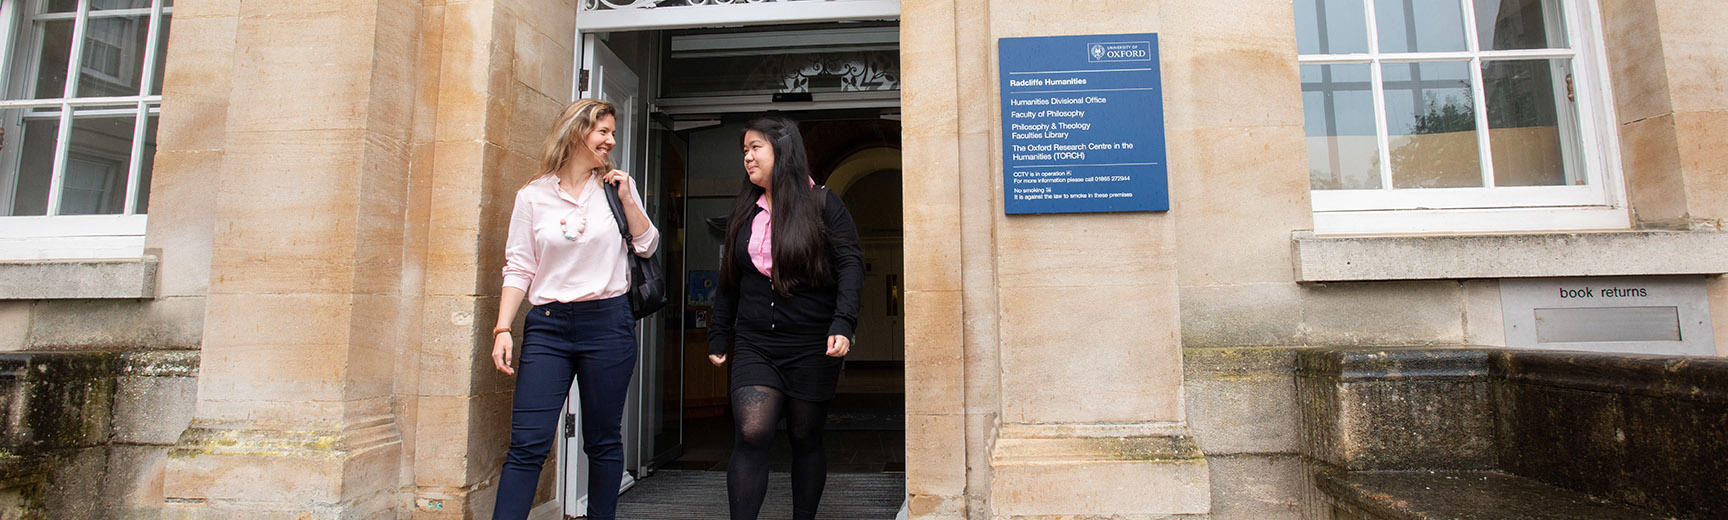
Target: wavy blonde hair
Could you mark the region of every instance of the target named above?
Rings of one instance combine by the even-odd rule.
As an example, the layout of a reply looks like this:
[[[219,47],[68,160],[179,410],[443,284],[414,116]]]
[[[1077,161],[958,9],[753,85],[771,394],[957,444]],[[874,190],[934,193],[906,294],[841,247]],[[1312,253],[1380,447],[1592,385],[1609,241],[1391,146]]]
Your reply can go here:
[[[539,172],[528,180],[530,182],[554,174],[569,164],[573,154],[583,147],[585,138],[597,126],[600,119],[606,116],[616,117],[616,108],[610,103],[601,99],[585,98],[576,101],[565,107],[545,142],[541,159]],[[605,158],[597,169],[609,171],[611,167],[609,158]]]

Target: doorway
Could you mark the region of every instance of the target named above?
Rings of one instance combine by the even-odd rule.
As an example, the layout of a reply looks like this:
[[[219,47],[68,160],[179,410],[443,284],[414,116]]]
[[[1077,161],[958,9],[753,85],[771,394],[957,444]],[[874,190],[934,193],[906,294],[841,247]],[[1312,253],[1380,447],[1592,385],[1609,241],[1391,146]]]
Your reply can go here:
[[[708,315],[711,311],[724,221],[743,178],[739,139],[745,119],[773,110],[800,122],[815,179],[842,196],[859,229],[867,267],[855,345],[846,362],[825,429],[831,485],[843,478],[854,484],[843,487],[883,496],[833,497],[839,501],[888,502],[895,511],[904,497],[904,291],[898,74],[898,27],[893,21],[772,27],[615,33],[584,36],[583,55],[590,93],[620,103],[620,133],[635,141],[628,162],[661,235],[660,254],[673,304],[638,324],[642,351],[625,418],[627,486],[644,483],[626,492],[620,506],[665,504],[671,497],[655,497],[657,473],[663,482],[722,482],[712,496],[724,497],[723,473],[730,451],[732,431],[725,369],[710,366],[706,358]],[[579,437],[564,442],[563,479],[565,514],[581,514],[585,484]],[[771,471],[784,472],[791,457],[783,435],[770,456]]]
[[[782,113],[800,122],[817,184],[825,184],[845,201],[859,229],[865,260],[865,277],[855,345],[846,362],[828,420],[830,472],[901,472],[904,466],[904,354],[902,237],[898,121],[855,110],[813,110]],[[725,114],[703,127],[672,132],[661,151],[666,186],[680,186],[681,214],[666,219],[680,224],[673,233],[682,239],[662,245],[682,263],[668,271],[681,274],[683,319],[676,329],[663,330],[668,351],[681,346],[683,403],[664,402],[663,420],[682,419],[682,445],[671,445],[672,438],[657,439],[653,460],[660,468],[723,471],[730,452],[731,418],[728,411],[726,370],[711,366],[706,358],[708,317],[711,310],[726,219],[744,176],[738,146],[744,120],[755,114]],[[770,458],[784,466],[780,452]],[[667,423],[662,432],[679,430]]]

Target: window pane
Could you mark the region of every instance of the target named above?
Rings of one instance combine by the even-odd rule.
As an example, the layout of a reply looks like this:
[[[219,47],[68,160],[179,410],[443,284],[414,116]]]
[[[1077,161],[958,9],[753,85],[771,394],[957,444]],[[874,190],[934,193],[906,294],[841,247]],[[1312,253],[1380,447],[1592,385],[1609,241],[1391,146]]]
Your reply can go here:
[[[161,93],[163,77],[165,73],[166,49],[171,26],[169,14],[165,13],[161,17],[158,31],[157,46],[154,50],[155,59],[152,86],[148,94],[156,95]]]
[[[1334,54],[1365,53],[1369,50],[1363,0],[1295,0],[1297,34],[1299,54]]]
[[[14,216],[35,215],[46,215],[47,195],[53,164],[59,121],[58,117],[43,119],[24,119],[21,136],[4,135],[6,143],[18,142],[21,146],[19,160],[13,175],[0,177],[14,179],[14,199],[9,214]],[[6,168],[13,168],[14,164],[5,164]]]
[[[1387,53],[1467,51],[1461,3],[1457,0],[1375,0],[1376,20],[1380,52]]]
[[[118,116],[79,117],[75,111],[62,185],[60,215],[105,214],[118,214],[123,211],[130,160],[135,116]]]
[[[141,163],[139,170],[140,177],[136,197],[136,214],[146,214],[149,201],[150,184],[152,177],[153,161],[156,150],[156,140],[158,120],[159,116],[150,114],[147,118],[147,125],[145,131],[143,149],[140,157]]]
[[[1566,150],[1578,145],[1559,124],[1562,113],[1570,123],[1575,122],[1569,102],[1564,99],[1564,84],[1555,82],[1556,69],[1563,78],[1569,65],[1565,60],[1515,60],[1484,62],[1484,87],[1488,109],[1489,135],[1495,173],[1495,184],[1501,186],[1547,186],[1585,183],[1583,176],[1567,171],[1564,160]]]
[[[26,88],[21,94],[25,92],[32,93],[35,99],[49,99],[62,97],[68,63],[68,55],[71,46],[73,27],[73,20],[39,21],[36,25],[43,30],[42,47],[34,62],[36,83],[33,88]],[[27,71],[30,64],[22,60],[16,65],[22,74]],[[14,99],[22,98],[29,99],[25,95],[10,95]],[[29,52],[27,47],[19,52]]]
[[[1476,0],[1476,21],[1481,50],[1502,50],[1556,48],[1568,48],[1563,34],[1548,35],[1548,21],[1559,21],[1558,4],[1553,4],[1552,18],[1544,8],[1545,0]],[[1562,24],[1555,23],[1555,31],[1563,31]]]
[[[149,8],[152,5],[150,0],[91,0],[90,7],[91,11],[122,9]]]
[[[45,12],[71,12],[76,10],[77,6],[77,0],[48,0]]]
[[[1395,188],[1478,187],[1482,184],[1469,61],[1452,62],[1388,63],[1383,65],[1383,74],[1393,182]]]
[[[140,81],[147,36],[148,16],[113,17],[92,18],[88,20],[82,53],[81,72],[78,89],[78,97],[140,96]]]
[[[1336,64],[1332,65],[1304,65],[1300,67],[1305,115],[1305,130],[1312,189],[1377,189],[1381,187],[1378,142],[1374,118],[1375,113],[1371,88],[1371,69],[1369,64]]]

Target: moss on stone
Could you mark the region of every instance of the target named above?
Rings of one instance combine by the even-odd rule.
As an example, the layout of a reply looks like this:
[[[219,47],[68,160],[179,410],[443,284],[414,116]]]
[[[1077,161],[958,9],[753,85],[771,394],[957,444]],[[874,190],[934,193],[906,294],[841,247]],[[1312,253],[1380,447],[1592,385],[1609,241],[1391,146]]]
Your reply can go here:
[[[1091,447],[1094,452],[1111,460],[1134,461],[1188,460],[1204,457],[1195,442],[1190,437],[1157,436],[1155,437],[1123,437],[1090,439]]]

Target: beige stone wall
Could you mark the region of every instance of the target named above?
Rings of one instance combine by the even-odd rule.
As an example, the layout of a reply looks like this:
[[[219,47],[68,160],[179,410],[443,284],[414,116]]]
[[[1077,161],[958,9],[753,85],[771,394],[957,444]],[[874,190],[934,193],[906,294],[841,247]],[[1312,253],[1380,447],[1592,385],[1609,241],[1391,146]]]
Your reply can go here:
[[[967,194],[989,196],[989,185],[976,180],[988,166],[975,164],[989,153],[983,136],[961,140],[958,47],[959,33],[976,33],[978,6],[939,1],[902,3],[902,113],[918,115],[904,118],[902,127],[903,159],[908,171],[957,172],[953,175],[907,175],[903,177],[906,289],[906,444],[908,507],[913,518],[968,518],[968,509],[983,510],[979,495],[967,493],[976,481],[988,479],[984,440],[996,421],[996,409],[985,402],[974,405],[975,399],[994,400],[992,379],[978,374],[994,372],[994,314],[987,311],[968,312],[967,300],[994,301],[993,264],[962,259],[983,256],[993,244],[986,238],[960,232],[967,221],[990,218],[994,213],[966,210],[961,203]],[[971,159],[969,175],[961,174],[961,159]],[[969,23],[958,23],[963,13]],[[962,237],[957,243],[944,237]]]
[[[1728,150],[1718,129],[1728,122],[1728,75],[1721,66],[1728,46],[1721,42],[1716,31],[1728,17],[1728,6],[1709,1],[1673,0],[1650,2],[1603,0],[1601,8],[1620,130],[1623,160],[1630,200],[1640,226],[1724,229],[1723,219],[1728,212]]]
[[[223,155],[236,18],[230,2],[191,1],[175,7],[167,49],[155,164],[153,172],[145,247],[160,258],[153,300],[0,300],[0,351],[18,350],[59,351],[63,350],[196,349],[201,341],[206,296],[211,278],[210,258],[214,228],[215,189]]]
[[[207,225],[158,230],[174,220],[152,218],[151,242],[196,253],[197,228],[213,231],[203,237],[209,310],[203,318],[204,340],[197,416],[176,447],[162,486],[173,510],[200,516],[263,515],[295,512],[347,516],[487,517],[507,436],[510,381],[495,372],[479,346],[496,313],[503,233],[514,191],[531,174],[541,135],[570,89],[574,5],[569,2],[457,2],[382,0],[373,4],[286,5],[183,1],[177,10],[208,15],[175,27],[175,51],[198,50],[168,74],[165,113],[178,101],[198,108],[179,114],[190,120],[163,129],[166,154],[156,174],[177,184],[155,193],[173,193],[191,184]]]
[[[908,482],[915,518],[993,518],[1013,509],[999,489],[1014,484],[1001,463],[1006,429],[1017,424],[1158,420],[1187,421],[1210,463],[1212,518],[1296,518],[1304,481],[1292,424],[1256,422],[1267,414],[1288,419],[1295,411],[1286,349],[1327,346],[1504,345],[1498,285],[1493,279],[1295,284],[1290,233],[1312,227],[1292,5],[1280,0],[1048,3],[958,1],[905,3],[902,28],[906,164],[929,174],[907,176],[908,381]],[[1001,36],[1158,31],[1166,94],[1166,127],[1173,209],[1169,214],[1011,217],[1002,216],[994,41]],[[1728,53],[1706,28],[1720,26],[1728,7],[1701,1],[1602,1],[1629,195],[1640,228],[1720,229],[1727,183],[1716,135]],[[1189,371],[1186,386],[1164,384],[1167,369],[1182,370],[1180,359],[1159,359],[1165,326],[1203,367]],[[1728,282],[1710,281],[1719,349],[1728,353]],[[1120,345],[1133,345],[1149,357],[1113,357]],[[1052,347],[1069,357],[1053,362],[1042,350]],[[1077,248],[1075,243],[1110,243],[1108,250]],[[1059,500],[1059,491],[1041,487],[1041,500]],[[1177,303],[1144,294],[1175,292]],[[1096,397],[1134,395],[1127,402]]]
[[[1658,1],[1602,0],[1603,23],[1615,96],[1627,192],[1640,226],[1686,229],[1728,230],[1728,138],[1721,129],[1728,126],[1728,45],[1719,38],[1720,27],[1728,21],[1728,5],[1704,0],[1664,0]],[[1728,356],[1728,281],[1716,276],[1708,282],[1717,351]]]
[[[299,511],[383,511],[401,502],[396,475],[403,436],[394,416],[394,361],[405,352],[406,318],[418,312],[403,283],[409,159],[407,151],[413,105],[411,94],[420,5],[406,0],[389,0],[372,4],[242,4],[230,7],[235,20],[221,157],[213,186],[211,267],[196,417],[171,454],[163,489],[172,509],[220,516],[283,514]]]
[[[1291,518],[1301,472],[1287,425],[1244,422],[1261,415],[1294,413],[1282,350],[1240,347],[1500,344],[1498,288],[1492,280],[1295,284],[1291,272],[1290,232],[1312,227],[1291,5],[1288,0],[1038,1],[932,0],[902,3],[903,105],[907,256],[907,486],[914,518],[1042,518],[1073,514],[1211,514],[1213,518]],[[141,512],[172,498],[174,511],[211,518],[305,512],[317,516],[488,517],[507,435],[511,380],[494,372],[482,347],[497,307],[503,234],[513,193],[533,170],[540,138],[570,89],[574,7],[569,0],[388,0],[286,4],[185,0],[176,4],[148,242],[163,255],[159,298],[152,303],[8,302],[0,305],[0,337],[30,348],[203,347],[196,419],[169,458],[165,448],[130,450],[123,505]],[[1003,216],[994,40],[1003,37],[1109,32],[1160,33],[1173,211],[1146,214]],[[1720,228],[1728,210],[1728,179],[1715,130],[1724,125],[1724,45],[1709,37],[1728,9],[1705,0],[1602,0],[1628,190],[1640,227]],[[1193,439],[1209,461],[1099,465],[1100,438]],[[1709,282],[1719,350],[1728,352],[1728,282]],[[1096,474],[1170,483],[1171,494],[1140,493]],[[134,436],[144,445],[172,436],[153,429]],[[1183,352],[1206,365],[1184,374]],[[168,411],[186,402],[139,402]]]
[[[424,209],[427,225],[426,269],[423,290],[427,308],[421,317],[422,349],[417,388],[400,392],[416,396],[420,406],[412,465],[418,516],[429,518],[490,518],[496,481],[508,441],[512,381],[491,367],[489,341],[502,281],[503,244],[514,193],[536,170],[541,141],[572,88],[574,5],[568,1],[455,1],[425,8],[437,35],[437,49],[425,51],[437,78],[422,85],[422,105],[432,104],[416,154],[426,161],[416,168],[429,179]],[[537,502],[552,498],[552,471],[545,473]]]
[[[206,296],[211,278],[210,259],[214,230],[215,190],[222,162],[235,28],[234,6],[219,2],[182,1],[173,14],[159,127],[146,245],[159,259],[154,300],[53,300],[0,302],[0,350],[64,351],[69,350],[122,351],[112,399],[112,411],[98,449],[85,452],[71,469],[77,475],[61,475],[45,498],[50,511],[76,511],[84,515],[120,518],[154,515],[162,507],[164,470],[169,451],[193,415],[199,347],[202,341]]]
[[[1109,32],[1157,32],[1161,24],[1160,2],[1087,2],[1083,8],[1039,2],[959,1],[902,3],[902,66],[905,162],[909,167],[905,182],[908,283],[907,372],[908,431],[907,448],[910,513],[916,518],[1039,518],[1068,514],[1176,514],[1205,512],[1205,465],[1190,459],[1099,464],[1104,446],[1096,438],[1184,440],[1173,218],[1170,214],[1004,216],[1002,211],[995,40],[1004,37]],[[1130,493],[1116,487],[1125,480],[1169,483],[1161,493]],[[1121,478],[1086,478],[1102,471]],[[1100,248],[1080,248],[1073,244],[1111,244]]]
[[[1271,115],[1236,131],[1255,136],[1235,142],[1223,136],[1181,143],[1176,122],[1184,109],[1171,107],[1172,187],[1179,227],[1183,341],[1191,359],[1205,364],[1188,372],[1188,394],[1195,434],[1213,466],[1213,518],[1297,518],[1300,512],[1284,499],[1301,493],[1300,465],[1292,460],[1287,427],[1260,423],[1258,418],[1292,413],[1296,404],[1280,365],[1266,365],[1283,347],[1445,345],[1504,345],[1498,285],[1494,280],[1297,284],[1291,282],[1290,231],[1310,228],[1305,171],[1298,142],[1302,139],[1300,99],[1285,98],[1260,107],[1251,102],[1298,93],[1293,35],[1289,3],[1240,1],[1200,7],[1188,12],[1210,22],[1169,23],[1165,33],[1201,27],[1209,40],[1227,40],[1237,50],[1217,59],[1230,76],[1202,82],[1204,89],[1189,95],[1175,94],[1179,73],[1167,73],[1166,85],[1179,105],[1195,104],[1221,119],[1237,119],[1239,110]],[[1646,2],[1603,0],[1605,30],[1620,125],[1623,166],[1638,227],[1720,230],[1720,186],[1728,177],[1707,154],[1721,152],[1709,122],[1685,129],[1680,120],[1710,118],[1722,102],[1720,65],[1728,53],[1701,28],[1720,21],[1724,7],[1708,2]],[[1709,283],[1719,352],[1728,327],[1727,286],[1719,277]],[[1265,54],[1274,64],[1230,70],[1221,63],[1249,60]],[[1204,104],[1212,92],[1249,103],[1248,107]],[[1180,157],[1197,157],[1203,164],[1192,170],[1182,168]],[[1267,497],[1266,489],[1285,490]]]

